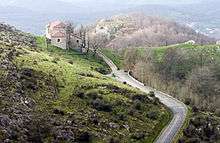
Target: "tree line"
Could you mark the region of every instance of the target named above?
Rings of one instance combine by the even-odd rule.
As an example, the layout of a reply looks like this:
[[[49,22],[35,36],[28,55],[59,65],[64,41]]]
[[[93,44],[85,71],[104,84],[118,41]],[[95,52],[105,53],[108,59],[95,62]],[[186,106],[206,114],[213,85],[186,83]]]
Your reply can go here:
[[[133,49],[131,48],[123,52],[124,60],[124,66],[126,70],[132,70],[131,74],[147,85],[160,89],[169,93],[175,97],[183,101],[188,105],[197,108],[202,111],[209,111],[216,114],[220,117],[220,73],[220,47],[216,46],[196,46],[192,48],[178,48],[178,46],[174,48],[169,48],[165,50],[162,56],[160,54],[158,57],[158,51],[154,49],[150,48],[142,49]]]

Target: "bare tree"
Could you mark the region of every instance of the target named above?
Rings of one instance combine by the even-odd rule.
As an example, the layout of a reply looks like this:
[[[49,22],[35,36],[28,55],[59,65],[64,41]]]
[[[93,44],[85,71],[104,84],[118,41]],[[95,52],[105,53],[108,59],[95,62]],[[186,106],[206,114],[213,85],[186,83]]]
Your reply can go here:
[[[95,34],[97,35],[93,35],[89,37],[89,41],[88,41],[90,46],[92,49],[94,53],[94,56],[96,54],[98,49],[102,48],[106,45],[107,41],[108,41],[106,36],[101,34]]]
[[[70,49],[72,45],[71,40],[71,35],[74,35],[75,29],[75,25],[73,23],[69,22],[67,22],[66,30],[67,42],[67,49]]]

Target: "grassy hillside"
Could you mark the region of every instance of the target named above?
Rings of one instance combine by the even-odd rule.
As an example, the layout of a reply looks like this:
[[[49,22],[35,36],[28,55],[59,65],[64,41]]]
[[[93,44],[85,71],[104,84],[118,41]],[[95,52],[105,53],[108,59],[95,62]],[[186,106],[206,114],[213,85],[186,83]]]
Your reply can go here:
[[[185,53],[188,54],[193,52],[194,54],[198,53],[202,54],[200,53],[206,54],[210,59],[213,55],[214,57],[212,58],[216,58],[219,57],[220,53],[220,46],[218,45],[206,45],[202,46],[200,45],[184,44],[178,44],[180,45],[168,46],[161,47],[155,48],[153,49],[155,53],[155,55],[159,61],[163,59],[162,58],[168,49],[178,49],[185,50],[189,53]]]
[[[0,142],[8,141],[13,142],[97,142],[101,143],[108,142],[152,142],[167,123],[170,121],[171,115],[168,109],[161,104],[152,94],[150,99],[149,95],[145,94],[125,84],[119,83],[112,79],[103,75],[103,73],[108,73],[109,70],[106,64],[99,58],[88,55],[82,55],[72,51],[64,51],[52,46],[45,47],[44,38],[38,36],[34,45],[27,45],[22,42],[15,42],[13,45],[6,42],[0,44],[0,125]],[[16,37],[21,34],[16,34],[12,31],[9,33]]]
[[[106,49],[101,49],[101,52],[105,55],[110,59],[112,60],[115,65],[119,68],[123,68],[123,59],[122,55],[119,55],[121,54],[116,52],[116,51],[110,49],[104,48]]]

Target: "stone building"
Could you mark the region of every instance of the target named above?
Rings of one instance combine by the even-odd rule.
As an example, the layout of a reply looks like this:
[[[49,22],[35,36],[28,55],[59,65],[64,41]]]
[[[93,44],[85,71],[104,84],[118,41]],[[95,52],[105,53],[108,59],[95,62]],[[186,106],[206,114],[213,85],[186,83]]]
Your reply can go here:
[[[46,27],[46,37],[51,44],[58,47],[63,49],[67,49],[67,36],[66,32],[67,24],[63,23],[65,22],[58,21],[53,22],[49,23]]]
[[[86,47],[85,42],[85,34],[83,34],[81,30],[78,30],[76,29],[72,31],[69,31],[69,28],[68,23],[66,23],[59,21],[53,21],[55,22],[50,22],[46,27],[46,37],[50,44],[63,49],[65,50],[70,48],[80,52],[84,52]]]

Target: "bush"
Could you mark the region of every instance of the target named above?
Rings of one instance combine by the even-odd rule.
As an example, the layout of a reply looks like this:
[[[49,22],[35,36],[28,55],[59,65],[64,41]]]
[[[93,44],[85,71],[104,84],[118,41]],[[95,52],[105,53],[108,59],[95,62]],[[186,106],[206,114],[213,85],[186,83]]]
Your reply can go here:
[[[90,142],[91,140],[91,135],[87,132],[83,132],[78,138],[77,140],[80,142]]]
[[[131,138],[136,140],[140,140],[145,138],[146,134],[143,132],[140,132],[132,134]]]
[[[58,63],[59,60],[60,62],[60,58],[56,57],[51,61],[56,64]]]
[[[160,102],[159,98],[155,97],[153,101],[154,106],[155,105],[159,105],[160,103]]]
[[[99,68],[95,68],[95,72],[96,71],[102,74],[108,74],[109,73],[108,69],[107,69],[103,67],[97,67]]]
[[[116,118],[117,120],[126,121],[127,120],[127,116],[126,113],[121,112],[116,114]]]
[[[142,94],[138,94],[133,96],[132,95],[132,99],[133,101],[138,100],[142,102],[144,102],[148,100],[148,97],[146,95]]]
[[[192,109],[193,112],[196,113],[200,110],[195,106],[193,106]]]
[[[190,98],[185,98],[185,99],[184,103],[187,105],[190,105],[192,101]]]
[[[92,101],[92,105],[95,109],[99,111],[110,112],[112,111],[112,106],[106,103],[102,100],[98,99],[94,99],[96,100]]]
[[[73,65],[73,61],[71,60],[67,62],[70,64]]]
[[[114,137],[110,138],[108,143],[120,143],[120,140],[117,138],[112,138]]]
[[[155,93],[152,91],[150,91],[149,94],[150,97],[155,97]]]
[[[141,104],[140,100],[135,100],[134,103],[134,108],[137,110],[141,110],[142,106],[142,102]]]
[[[85,96],[84,91],[80,90],[77,90],[75,94],[76,96],[80,98],[84,98]]]
[[[86,92],[86,96],[90,98],[95,99],[99,97],[99,91],[97,89],[93,89],[91,90],[90,90]]]
[[[220,108],[216,109],[215,114],[220,117],[220,109],[218,109]]]
[[[206,120],[202,117],[197,117],[190,120],[190,122],[197,128],[201,126],[206,124]]]
[[[155,120],[158,118],[158,113],[154,111],[151,111],[147,113],[147,117],[150,119]]]
[[[64,116],[65,115],[64,111],[63,111],[60,109],[55,109],[54,108],[53,113],[56,114]]]

